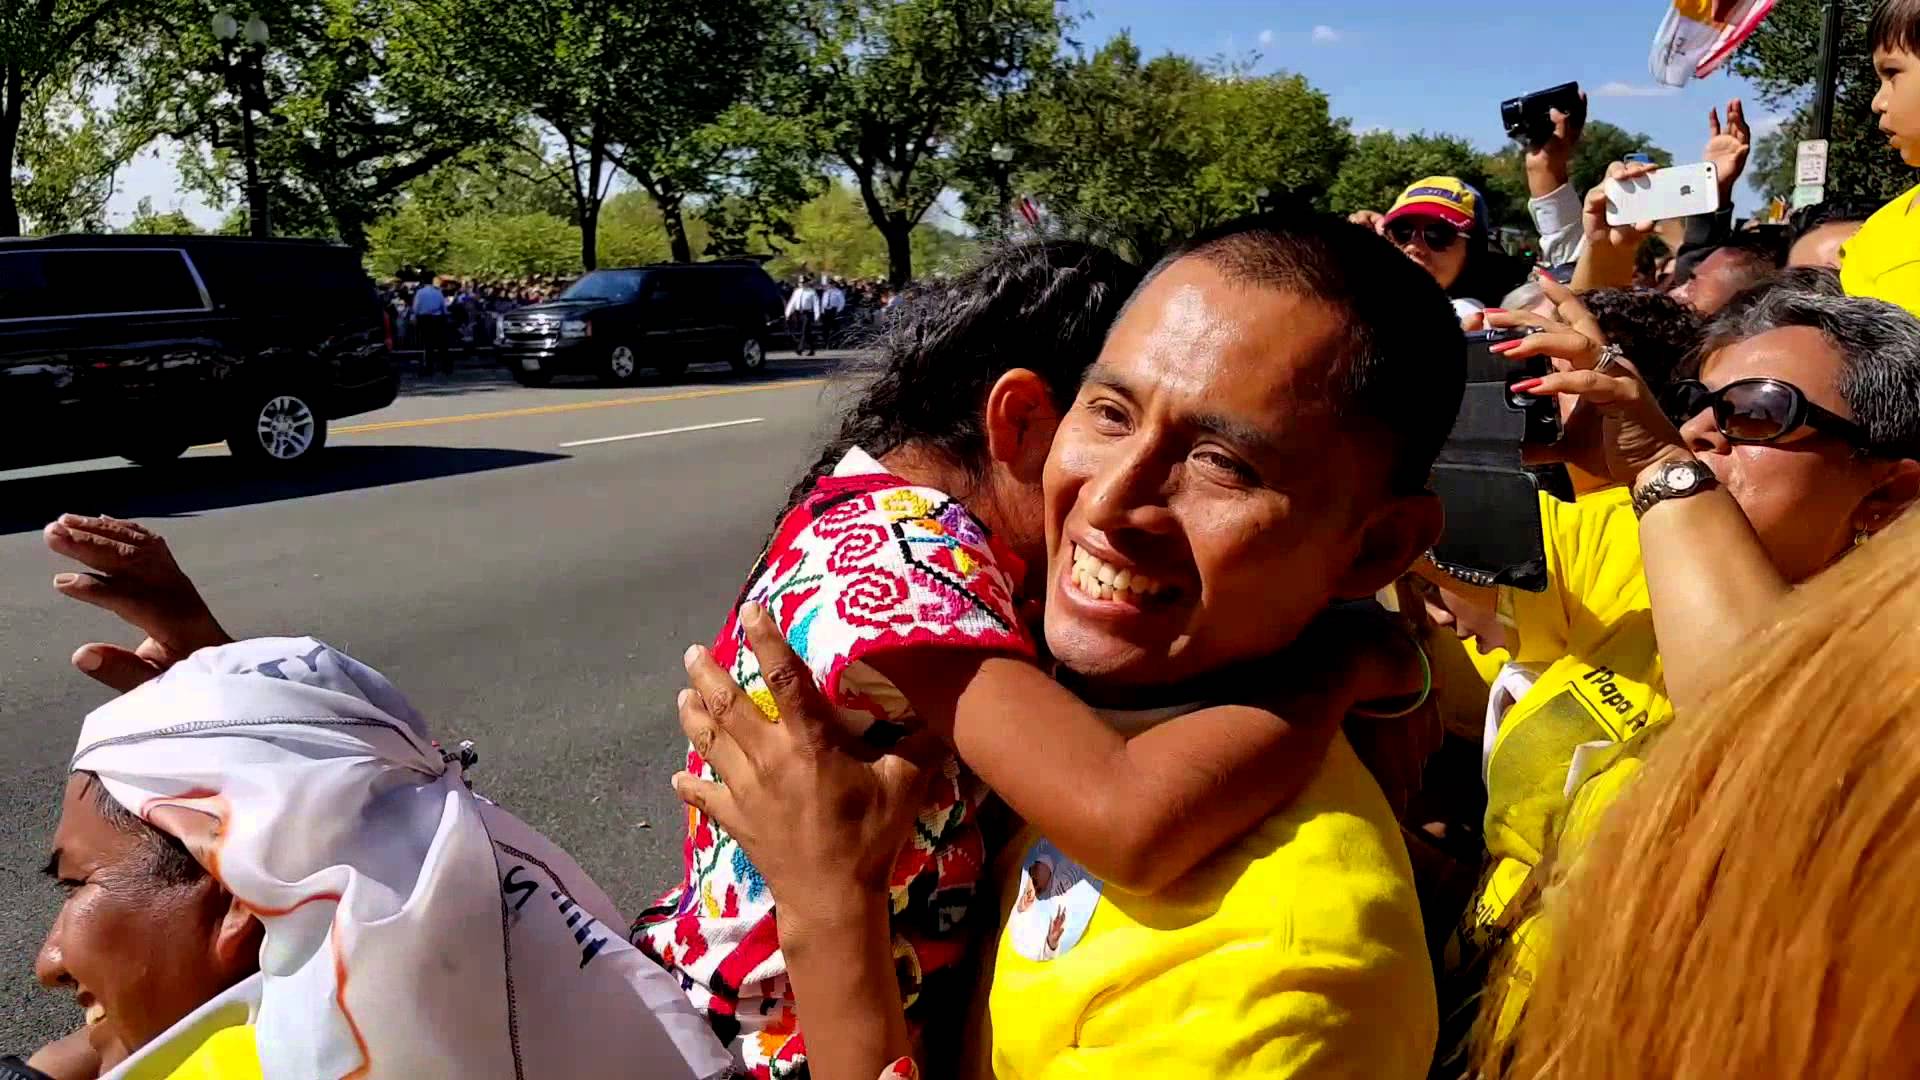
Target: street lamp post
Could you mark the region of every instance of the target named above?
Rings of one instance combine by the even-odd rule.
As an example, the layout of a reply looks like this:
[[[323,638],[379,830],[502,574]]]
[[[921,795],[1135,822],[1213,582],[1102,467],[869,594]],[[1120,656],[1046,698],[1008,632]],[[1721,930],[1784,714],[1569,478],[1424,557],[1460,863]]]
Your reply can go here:
[[[989,149],[989,156],[995,163],[995,173],[998,203],[998,214],[1003,234],[1009,229],[1011,196],[1010,187],[1010,167],[1015,153],[1012,147],[1002,143],[996,143]]]
[[[249,91],[257,88],[264,97],[264,76],[260,66],[260,57],[269,39],[269,25],[257,15],[249,16],[243,26],[231,12],[221,11],[212,17],[211,28],[216,39],[220,41],[224,62],[223,74],[240,105],[242,129],[242,150],[250,235],[264,239],[271,235],[270,211],[267,196],[259,174],[253,118],[253,98]],[[237,40],[244,40],[239,63],[235,63],[233,55]]]

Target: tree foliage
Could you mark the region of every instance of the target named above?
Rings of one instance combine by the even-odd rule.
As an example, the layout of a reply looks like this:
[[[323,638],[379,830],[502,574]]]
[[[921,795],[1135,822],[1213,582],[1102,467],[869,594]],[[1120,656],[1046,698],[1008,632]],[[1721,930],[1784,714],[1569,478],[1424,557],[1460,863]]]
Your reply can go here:
[[[999,204],[1000,163],[991,160],[991,142],[1014,148],[1012,187],[1038,197],[1050,214],[1148,259],[1179,237],[1255,208],[1261,193],[1322,205],[1348,143],[1345,123],[1330,116],[1327,99],[1299,77],[1283,73],[1261,76],[1168,54],[1146,62],[1129,36],[1120,34],[1090,56],[1068,60],[1004,106],[996,102],[976,116],[973,135],[963,142],[958,180],[975,226],[988,227],[1005,211]]]
[[[1791,194],[1796,143],[1812,136],[1811,100],[1819,75],[1819,38],[1826,0],[1778,0],[1772,12],[1736,54],[1731,68],[1760,87],[1764,101],[1777,111],[1790,111],[1789,119],[1757,142],[1749,181],[1768,197]],[[1852,0],[1842,6],[1841,36],[1826,191],[1828,201],[1886,202],[1914,183],[1914,171],[1904,165],[1879,131],[1870,105],[1879,84],[1872,66],[1866,32],[1873,5],[1865,0]]]
[[[1053,60],[1064,23],[1052,0],[813,0],[797,12],[805,76],[794,82],[790,113],[810,118],[830,161],[850,172],[869,217],[888,245],[890,278],[898,285],[912,278],[911,234],[928,209],[955,178],[952,146],[969,114],[995,93],[1012,93]]]
[[[179,209],[163,214],[156,212],[150,198],[142,198],[138,203],[132,219],[124,231],[140,235],[192,235],[201,232],[198,226]]]
[[[22,226],[38,234],[103,231],[116,172],[138,148],[138,139],[130,135],[110,111],[96,108],[86,101],[68,101],[65,95],[43,94],[30,110],[19,131],[16,154],[20,172],[14,183],[14,194]]]
[[[1378,130],[1360,136],[1342,164],[1329,192],[1330,209],[1342,213],[1364,210],[1385,211],[1409,184],[1423,177],[1439,175],[1454,176],[1487,191],[1488,158],[1462,139],[1451,135],[1419,133],[1404,135]]]

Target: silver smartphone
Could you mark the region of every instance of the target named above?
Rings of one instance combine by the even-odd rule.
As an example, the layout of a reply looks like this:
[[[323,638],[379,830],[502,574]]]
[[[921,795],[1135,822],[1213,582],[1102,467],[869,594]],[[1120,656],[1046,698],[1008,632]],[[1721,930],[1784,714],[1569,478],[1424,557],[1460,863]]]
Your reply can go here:
[[[1716,167],[1708,162],[1663,168],[1642,176],[1624,180],[1608,179],[1605,184],[1607,199],[1606,220],[1612,227],[1713,213],[1719,209],[1719,192]]]

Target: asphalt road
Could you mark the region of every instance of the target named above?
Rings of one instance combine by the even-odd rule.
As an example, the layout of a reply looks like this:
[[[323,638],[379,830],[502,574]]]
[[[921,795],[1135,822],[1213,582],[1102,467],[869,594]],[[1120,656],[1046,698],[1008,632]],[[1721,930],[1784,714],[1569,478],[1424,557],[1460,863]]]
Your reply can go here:
[[[0,759],[0,821],[0,1053],[27,1053],[80,1019],[70,1002],[35,985],[30,966],[60,897],[39,875],[80,718],[109,695],[67,666],[72,648],[89,640],[137,641],[107,614],[57,597],[47,582],[63,566],[43,548],[39,527],[64,510],[136,518],[164,534],[229,630],[239,636],[311,633],[383,670],[431,720],[440,739],[473,738],[481,755],[476,785],[564,846],[630,911],[677,874],[683,814],[667,783],[684,746],[672,713],[685,645],[712,638],[771,525],[771,517],[828,426],[837,396],[832,359],[773,358],[769,378],[739,379],[722,367],[697,369],[675,384],[611,390],[587,385],[524,390],[492,371],[468,370],[450,380],[413,386],[388,410],[337,422],[322,466],[301,480],[266,482],[237,474],[223,449],[197,449],[168,470],[145,470],[114,460],[0,474],[0,718],[11,751]]]

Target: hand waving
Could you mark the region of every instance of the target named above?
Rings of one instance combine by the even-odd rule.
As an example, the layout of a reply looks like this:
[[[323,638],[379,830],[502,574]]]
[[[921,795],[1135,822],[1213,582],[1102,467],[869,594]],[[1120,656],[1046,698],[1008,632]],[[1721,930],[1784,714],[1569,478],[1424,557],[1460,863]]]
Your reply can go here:
[[[1718,109],[1710,109],[1710,136],[1703,150],[1703,160],[1712,163],[1716,169],[1722,207],[1729,205],[1734,185],[1743,172],[1750,153],[1752,138],[1750,129],[1745,119],[1743,104],[1739,99],[1732,99],[1726,105],[1726,123],[1723,129]]]
[[[56,574],[53,587],[65,596],[106,609],[148,637],[133,651],[111,643],[87,643],[73,653],[73,666],[94,679],[123,693],[149,680],[200,648],[230,643],[232,639],[214,617],[189,577],[180,569],[164,539],[137,523],[112,518],[67,514],[45,527],[42,537],[51,551],[80,563],[86,571]]]

